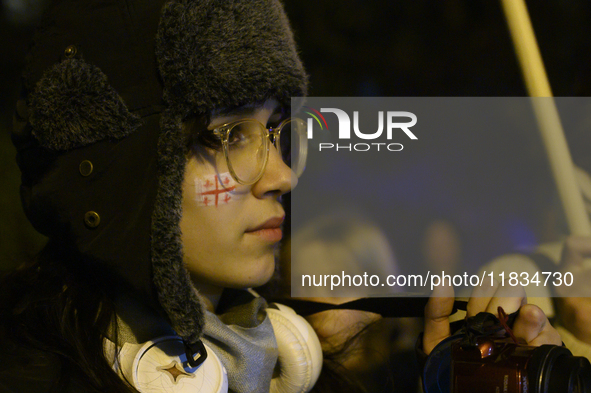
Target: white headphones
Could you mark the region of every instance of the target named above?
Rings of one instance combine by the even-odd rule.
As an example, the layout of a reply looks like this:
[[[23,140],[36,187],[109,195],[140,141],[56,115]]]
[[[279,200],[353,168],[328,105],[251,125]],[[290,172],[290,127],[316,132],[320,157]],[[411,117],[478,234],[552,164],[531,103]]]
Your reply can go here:
[[[118,360],[114,366],[115,370],[141,393],[171,392],[176,393],[193,392],[208,393],[224,393],[228,391],[227,372],[217,355],[206,344],[207,358],[199,367],[193,368],[188,364],[184,344],[179,336],[166,336],[141,344],[124,344],[119,353]],[[319,340],[313,329],[304,318],[298,315],[289,307],[273,303],[266,311],[273,327],[278,347],[278,372],[271,382],[270,393],[305,393],[311,390],[318,378],[322,364],[322,351]]]
[[[266,311],[271,321],[276,338],[279,354],[278,359],[279,371],[278,376],[272,379],[270,393],[305,393],[310,391],[318,379],[321,370],[323,358],[321,345],[315,332],[309,323],[292,309],[284,305],[273,303]]]

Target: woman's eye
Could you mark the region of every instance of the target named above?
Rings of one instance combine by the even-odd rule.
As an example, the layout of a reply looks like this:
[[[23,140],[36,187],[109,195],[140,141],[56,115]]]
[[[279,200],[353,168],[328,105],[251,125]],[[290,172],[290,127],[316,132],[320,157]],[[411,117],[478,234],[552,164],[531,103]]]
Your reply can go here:
[[[206,147],[210,149],[217,150],[221,151],[223,146],[222,139],[211,131],[208,130],[204,132],[201,132],[196,139],[196,145]]]
[[[255,142],[261,133],[259,125],[247,123],[243,123],[236,126],[231,130],[228,136],[228,146],[234,149],[242,148],[246,147]]]
[[[244,144],[248,142],[248,137],[245,133],[240,130],[235,131],[233,130],[229,135],[228,140],[228,144],[231,146],[237,147]]]

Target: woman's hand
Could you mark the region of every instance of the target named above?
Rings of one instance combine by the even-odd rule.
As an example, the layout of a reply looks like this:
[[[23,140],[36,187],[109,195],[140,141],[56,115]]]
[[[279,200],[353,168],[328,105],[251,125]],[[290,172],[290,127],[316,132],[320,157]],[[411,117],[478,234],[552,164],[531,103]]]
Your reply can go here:
[[[519,338],[523,338],[529,345],[538,346],[544,344],[562,345],[562,341],[558,332],[554,329],[541,309],[534,305],[526,304],[525,292],[522,287],[513,287],[509,286],[501,287],[496,282],[494,286],[484,287],[475,287],[467,307],[467,317],[471,317],[483,311],[490,312],[498,317],[497,309],[500,305],[508,315],[520,309],[519,314],[515,320],[513,327],[514,334]],[[453,308],[454,298],[454,292],[452,287],[439,286],[435,289],[425,308],[425,321],[423,341],[423,350],[427,355],[434,349],[436,345],[451,334],[449,318]]]
[[[586,265],[585,259],[591,258],[591,238],[587,237],[571,236],[566,240],[564,245],[560,267],[563,274],[567,273],[571,273],[573,277],[573,281],[571,286],[564,285],[555,287],[557,295],[562,296],[556,300],[557,311],[561,325],[571,332],[578,339],[588,344],[591,344],[591,284],[591,270]]]

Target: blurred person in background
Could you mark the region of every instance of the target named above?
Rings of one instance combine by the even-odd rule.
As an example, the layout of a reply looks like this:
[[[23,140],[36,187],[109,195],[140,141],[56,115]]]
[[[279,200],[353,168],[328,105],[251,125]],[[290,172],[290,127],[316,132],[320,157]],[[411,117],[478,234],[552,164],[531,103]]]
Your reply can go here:
[[[348,375],[358,380],[367,391],[388,391],[415,392],[418,387],[418,378],[412,379],[409,375],[418,375],[417,362],[414,352],[415,340],[420,331],[420,320],[416,318],[382,318],[377,314],[356,310],[330,310],[308,316],[307,320],[311,323],[318,335],[325,354],[324,370],[346,371]],[[389,275],[398,275],[400,271],[394,252],[386,235],[376,224],[351,208],[341,208],[317,217],[294,232],[289,247],[291,251],[281,266],[286,268],[288,274],[284,283],[290,287],[291,273],[297,278],[304,274],[324,275],[344,272],[349,275],[376,275],[384,279]],[[306,300],[337,304],[344,303],[367,295],[368,287],[343,287],[333,290],[326,286],[312,286],[302,290]],[[372,296],[390,296],[401,290],[397,287],[377,288]],[[322,375],[318,383],[323,383]]]

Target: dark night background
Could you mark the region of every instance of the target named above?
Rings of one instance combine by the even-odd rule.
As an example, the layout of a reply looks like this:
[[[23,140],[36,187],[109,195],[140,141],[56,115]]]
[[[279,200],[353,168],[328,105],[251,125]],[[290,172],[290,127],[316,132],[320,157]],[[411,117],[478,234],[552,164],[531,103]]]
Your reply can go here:
[[[285,2],[305,66],[310,75],[310,96],[524,96],[525,91],[500,4],[492,0],[367,0],[317,1],[291,0]],[[528,193],[511,182],[509,170],[507,176],[515,202],[514,207],[493,206],[487,211],[479,211],[467,218],[459,213],[471,207],[448,204],[421,206],[404,198],[404,193],[395,198],[400,231],[390,234],[398,254],[412,258],[420,227],[431,218],[444,217],[454,221],[462,233],[467,256],[482,261],[520,247],[551,239],[556,234],[552,219],[548,217],[556,201],[542,198],[535,201],[517,197]],[[13,106],[17,95],[19,75],[34,24],[45,2],[41,0],[2,0],[0,36],[0,70],[2,91],[0,98],[0,267],[12,266],[38,249],[42,241],[24,220],[18,199],[19,174],[14,161],[14,151],[9,139]],[[556,96],[588,96],[591,90],[591,2],[580,0],[527,1],[553,91]],[[575,149],[573,155],[580,166],[591,168],[586,162],[587,135],[580,132],[576,135],[567,135]],[[429,182],[431,178],[428,169],[417,182]],[[509,191],[500,187],[494,191],[504,197]],[[517,222],[517,229],[506,226],[502,222]],[[425,163],[436,161],[433,157],[425,157]],[[539,186],[553,186],[540,181]],[[504,217],[494,222],[491,217]],[[483,173],[484,180],[492,175]]]

